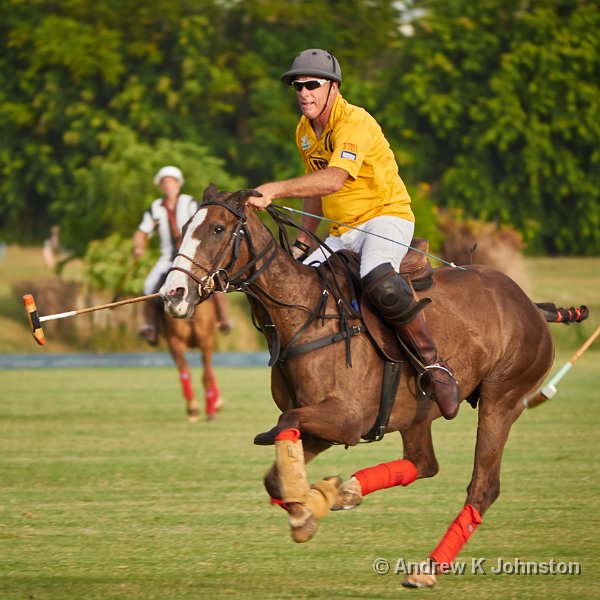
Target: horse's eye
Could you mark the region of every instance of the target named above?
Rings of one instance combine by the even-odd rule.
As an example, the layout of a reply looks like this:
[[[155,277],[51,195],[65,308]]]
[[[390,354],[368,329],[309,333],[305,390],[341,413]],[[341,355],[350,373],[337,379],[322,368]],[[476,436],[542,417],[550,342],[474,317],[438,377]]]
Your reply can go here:
[[[223,225],[219,224],[215,224],[213,227],[213,233],[217,235],[221,235],[225,231],[225,227]]]

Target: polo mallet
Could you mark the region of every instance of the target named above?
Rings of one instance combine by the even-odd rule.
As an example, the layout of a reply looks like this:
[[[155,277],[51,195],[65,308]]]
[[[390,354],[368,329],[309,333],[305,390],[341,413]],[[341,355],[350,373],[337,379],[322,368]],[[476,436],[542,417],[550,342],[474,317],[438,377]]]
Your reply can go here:
[[[148,295],[87,308],[49,315],[43,316],[38,315],[37,308],[33,297],[30,293],[23,296],[23,301],[28,321],[34,338],[39,345],[46,345],[46,340],[42,326],[42,322],[65,318],[105,309],[157,298],[161,295],[158,293]]]
[[[526,408],[530,409],[540,405],[554,396],[557,392],[556,385],[566,374],[580,357],[591,345],[600,334],[600,325],[596,330],[571,358],[562,367],[547,384],[538,391],[528,397],[524,398],[523,403]]]

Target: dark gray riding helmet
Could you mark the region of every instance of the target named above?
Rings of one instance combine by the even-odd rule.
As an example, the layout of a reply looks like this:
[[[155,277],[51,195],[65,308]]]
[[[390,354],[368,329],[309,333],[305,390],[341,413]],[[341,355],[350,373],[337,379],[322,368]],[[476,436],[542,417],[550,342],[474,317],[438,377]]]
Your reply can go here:
[[[335,81],[340,85],[342,81],[342,72],[338,60],[330,53],[321,49],[307,49],[296,56],[292,65],[292,68],[281,76],[281,81],[288,86],[298,76],[314,76]]]

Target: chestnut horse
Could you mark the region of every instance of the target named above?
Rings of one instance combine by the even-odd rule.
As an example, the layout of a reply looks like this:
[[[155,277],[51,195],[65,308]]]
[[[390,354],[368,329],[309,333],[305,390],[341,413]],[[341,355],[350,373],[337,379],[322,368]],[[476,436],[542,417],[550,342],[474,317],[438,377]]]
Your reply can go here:
[[[183,242],[161,292],[167,312],[173,317],[190,317],[197,302],[204,302],[215,290],[244,292],[250,301],[255,321],[269,342],[272,368],[271,392],[282,414],[274,428],[255,437],[255,444],[275,444],[276,460],[265,477],[265,485],[273,501],[287,509],[293,540],[306,542],[316,533],[317,523],[330,509],[353,508],[370,492],[434,476],[439,468],[432,443],[431,423],[441,415],[435,402],[421,390],[416,370],[407,364],[384,426],[386,432],[400,431],[403,443],[403,458],[360,470],[344,483],[336,476],[308,486],[304,465],[333,444],[356,445],[363,437],[371,439],[386,384],[383,378],[385,360],[365,324],[368,311],[362,303],[359,316],[350,281],[334,265],[342,260],[333,256],[322,269],[304,265],[291,258],[287,238],[278,245],[272,233],[244,203],[254,190],[226,193],[209,186],[204,194],[204,202],[185,228]],[[486,266],[471,265],[464,267],[435,269],[430,287],[421,294],[432,298],[424,313],[440,351],[457,378],[463,396],[474,406],[479,405],[474,467],[465,505],[427,561],[431,572],[408,576],[403,585],[422,587],[435,585],[436,573],[445,572],[499,494],[501,457],[512,425],[524,409],[523,399],[539,387],[552,365],[555,349],[546,323],[552,317],[541,310],[510,278]],[[270,207],[271,217],[282,219],[282,214]]]
[[[213,355],[216,344],[217,326],[217,317],[213,300],[197,305],[191,319],[185,320],[169,318],[164,311],[158,312],[157,327],[158,336],[163,336],[167,344],[171,356],[178,370],[183,394],[186,404],[187,421],[194,422],[198,420],[200,408],[194,393],[189,365],[186,356],[187,348],[199,348],[202,362],[202,383],[204,391],[205,407],[205,414],[208,421],[214,419],[223,402],[221,398],[213,365]]]

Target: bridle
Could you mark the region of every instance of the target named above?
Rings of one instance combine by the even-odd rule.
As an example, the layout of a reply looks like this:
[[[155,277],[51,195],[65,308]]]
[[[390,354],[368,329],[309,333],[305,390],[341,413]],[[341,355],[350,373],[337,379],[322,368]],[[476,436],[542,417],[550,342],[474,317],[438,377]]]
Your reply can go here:
[[[190,264],[207,275],[199,276],[189,269],[174,265],[168,271],[179,271],[185,274],[197,284],[199,297],[197,303],[205,300],[215,292],[243,291],[264,271],[268,268],[276,256],[278,249],[274,236],[269,230],[271,239],[260,252],[256,250],[251,234],[247,227],[245,207],[240,209],[227,202],[205,201],[200,205],[199,209],[213,205],[225,208],[237,218],[230,237],[227,243],[211,267],[206,267],[194,259],[181,252],[176,253],[174,258],[179,256],[187,260]],[[242,239],[246,239],[250,259],[243,267],[232,273],[231,272],[239,256]],[[230,253],[230,260],[225,265],[227,254]],[[257,265],[262,259],[266,259],[258,268]]]

